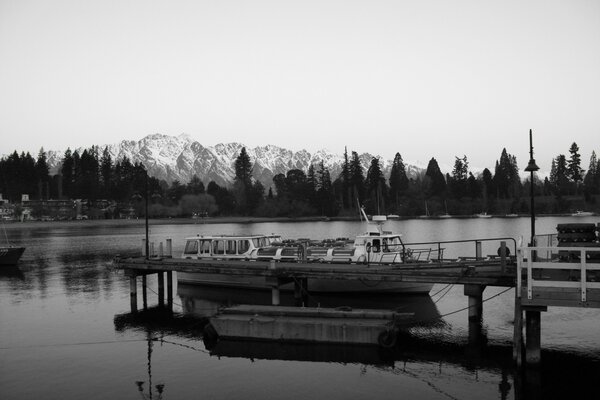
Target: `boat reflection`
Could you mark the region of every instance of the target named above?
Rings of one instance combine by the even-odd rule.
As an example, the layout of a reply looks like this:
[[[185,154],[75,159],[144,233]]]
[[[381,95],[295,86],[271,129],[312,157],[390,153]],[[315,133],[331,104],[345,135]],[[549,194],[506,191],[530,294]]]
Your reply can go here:
[[[401,313],[414,313],[414,318],[410,323],[420,326],[439,326],[443,325],[438,309],[429,295],[390,294],[369,294],[335,295],[316,294],[309,296],[307,307],[321,307],[334,308],[343,307],[367,309],[377,309],[394,310]],[[220,288],[207,286],[179,284],[177,290],[177,294],[181,300],[183,312],[202,317],[209,317],[215,315],[221,308],[240,304],[271,305],[271,293],[267,291]],[[296,301],[292,293],[282,292],[280,296],[280,304],[284,306],[294,306]]]

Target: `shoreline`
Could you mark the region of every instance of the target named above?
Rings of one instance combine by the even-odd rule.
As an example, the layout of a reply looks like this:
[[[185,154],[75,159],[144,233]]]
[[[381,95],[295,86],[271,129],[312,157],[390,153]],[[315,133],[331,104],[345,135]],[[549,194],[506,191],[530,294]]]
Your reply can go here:
[[[265,223],[282,222],[287,223],[353,221],[361,221],[356,217],[351,216],[331,217],[261,217],[239,216],[230,216],[228,217],[188,218],[177,218],[149,219],[149,225],[190,224],[190,225],[205,224],[244,224]],[[3,225],[7,228],[26,225],[35,226],[63,226],[84,225],[89,224],[107,226],[116,225],[114,226],[131,225],[133,226],[145,224],[145,219],[139,218],[137,219],[104,219],[82,220],[52,221],[28,220],[30,221],[4,221]],[[481,217],[474,215],[468,215],[464,216],[452,216],[448,217],[438,216],[425,216],[403,217],[388,219],[389,221],[408,220],[432,220],[455,219],[476,219]],[[537,214],[535,218],[554,217],[571,217],[584,219],[598,217],[598,213],[584,218],[567,214]],[[513,219],[522,218],[530,218],[530,215],[525,214],[516,216],[496,215],[490,215],[491,218]]]

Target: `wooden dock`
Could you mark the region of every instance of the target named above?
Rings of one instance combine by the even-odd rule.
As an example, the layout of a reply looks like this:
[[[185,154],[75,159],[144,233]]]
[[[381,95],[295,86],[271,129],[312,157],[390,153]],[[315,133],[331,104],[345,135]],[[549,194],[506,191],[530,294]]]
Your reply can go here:
[[[293,283],[295,296],[299,305],[303,303],[303,295],[311,291],[307,284],[308,279],[360,280],[366,282],[401,282],[463,285],[468,301],[469,334],[480,325],[483,311],[483,292],[487,286],[515,287],[515,304],[513,354],[517,363],[521,365],[523,353],[527,364],[536,364],[540,362],[541,346],[541,332],[540,313],[552,306],[571,307],[600,307],[600,263],[588,262],[589,256],[599,249],[582,247],[560,248],[581,255],[564,262],[559,262],[557,247],[519,247],[514,257],[475,257],[449,261],[438,260],[425,263],[410,263],[390,265],[368,265],[291,262],[196,260],[174,258],[167,256],[145,258],[141,257],[115,259],[115,266],[130,277],[131,313],[137,312],[137,277],[142,277],[144,309],[147,305],[145,280],[148,274],[158,274],[159,305],[164,305],[165,285],[164,275],[167,274],[167,303],[170,309],[173,303],[172,272],[180,272],[263,277],[272,291],[272,305],[279,305],[279,290],[282,285]],[[540,254],[557,253],[546,258],[540,258]],[[524,327],[526,332],[525,340],[523,336]]]

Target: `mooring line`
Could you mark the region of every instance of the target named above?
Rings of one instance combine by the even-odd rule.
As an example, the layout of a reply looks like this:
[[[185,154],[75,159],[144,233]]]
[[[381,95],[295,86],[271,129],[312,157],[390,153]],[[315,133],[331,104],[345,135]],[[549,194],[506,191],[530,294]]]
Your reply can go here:
[[[46,344],[30,345],[23,346],[5,347],[0,347],[0,350],[8,350],[21,349],[32,348],[55,347],[65,347],[74,346],[91,345],[106,344],[125,343],[146,341],[149,339],[128,339],[126,340],[100,341],[96,342],[87,342],[65,343]],[[158,339],[152,338],[153,341]]]

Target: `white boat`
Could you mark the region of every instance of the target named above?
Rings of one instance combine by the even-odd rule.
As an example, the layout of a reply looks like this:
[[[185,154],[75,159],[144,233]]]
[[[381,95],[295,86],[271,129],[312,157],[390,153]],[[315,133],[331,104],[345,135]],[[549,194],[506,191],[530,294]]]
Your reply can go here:
[[[182,257],[188,259],[282,261],[299,261],[327,263],[360,264],[367,268],[371,265],[386,264],[399,264],[409,261],[427,261],[423,254],[431,255],[431,251],[423,252],[406,248],[402,242],[400,234],[383,231],[383,225],[386,220],[386,216],[374,216],[370,222],[363,210],[362,214],[367,224],[367,232],[357,236],[352,244],[348,245],[346,241],[337,241],[328,245],[316,246],[306,245],[307,240],[302,244],[286,244],[276,235],[222,236],[199,236],[186,238],[186,244]],[[309,292],[332,293],[428,293],[434,285],[425,283],[385,282],[371,282],[356,280],[308,279],[308,288]],[[240,287],[256,289],[265,289],[270,288],[263,277],[241,276],[221,274],[191,273],[178,273],[178,282],[229,287]],[[285,290],[292,290],[294,285],[288,284],[281,288]]]
[[[581,217],[586,216],[591,216],[595,215],[591,212],[578,210],[576,212],[571,214],[573,216],[577,216]]]
[[[479,218],[490,218],[493,216],[491,215],[486,213],[488,212],[482,212],[482,213],[475,215]]]

